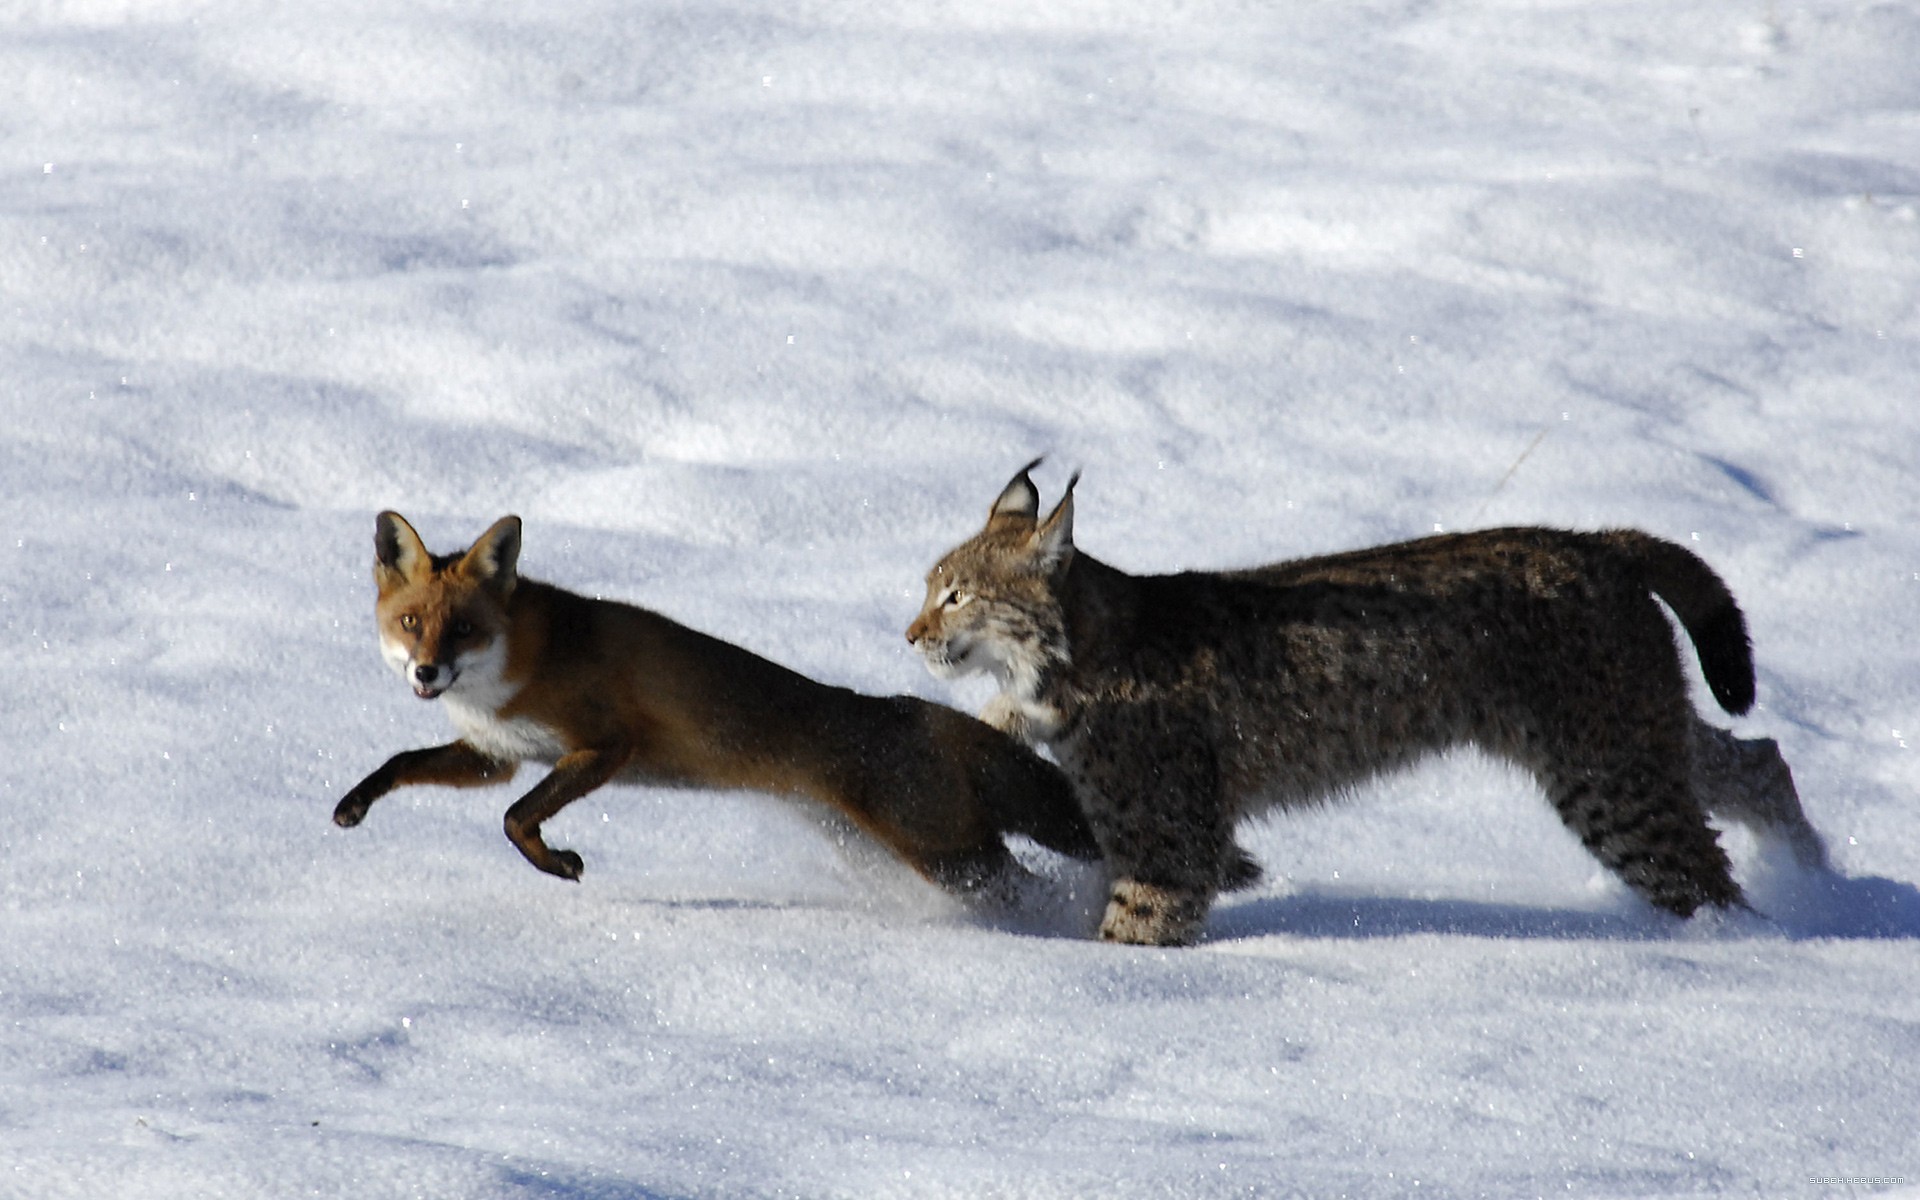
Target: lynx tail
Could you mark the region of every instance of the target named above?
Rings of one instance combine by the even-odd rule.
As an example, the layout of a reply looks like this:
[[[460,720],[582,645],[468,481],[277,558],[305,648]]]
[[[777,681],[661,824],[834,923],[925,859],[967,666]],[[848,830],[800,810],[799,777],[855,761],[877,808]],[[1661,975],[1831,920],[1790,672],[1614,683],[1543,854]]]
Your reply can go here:
[[[1647,586],[1673,609],[1692,641],[1711,692],[1724,710],[1736,716],[1748,712],[1755,699],[1755,676],[1749,637],[1743,615],[1726,585],[1708,565],[1684,547],[1635,531],[1615,531],[1609,538],[1626,557],[1637,563]]]

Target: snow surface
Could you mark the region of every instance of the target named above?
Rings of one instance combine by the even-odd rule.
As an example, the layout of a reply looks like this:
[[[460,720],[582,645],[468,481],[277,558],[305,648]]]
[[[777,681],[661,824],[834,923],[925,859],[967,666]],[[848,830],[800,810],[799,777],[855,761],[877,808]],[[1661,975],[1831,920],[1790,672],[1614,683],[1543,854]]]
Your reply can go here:
[[[8,518],[0,559],[5,755],[0,764],[0,1194],[9,1197],[1211,1197],[1920,1194],[1920,840],[1916,836],[1920,586],[1920,7],[1910,1],[898,0],[894,3],[17,0],[0,11],[0,460]],[[1080,543],[1131,570],[1232,566],[1487,523],[1631,524],[1691,543],[1733,583],[1755,630],[1763,704],[1736,729],[1779,739],[1844,878],[1804,878],[1752,840],[1728,839],[1764,918],[1664,919],[1599,872],[1517,774],[1464,755],[1248,832],[1270,882],[1219,906],[1198,949],[1125,949],[1085,941],[1100,881],[1030,850],[1058,894],[1019,920],[984,922],[789,802],[609,787],[548,826],[588,864],[577,887],[528,868],[499,832],[509,793],[401,792],[352,831],[328,823],[337,796],[391,752],[444,738],[445,720],[384,671],[370,626],[372,514],[397,507],[442,551],[520,512],[528,574],[645,604],[836,683],[977,704],[930,679],[902,640],[928,564],[976,525],[1012,470],[1042,451],[1048,500],[1078,465]]]

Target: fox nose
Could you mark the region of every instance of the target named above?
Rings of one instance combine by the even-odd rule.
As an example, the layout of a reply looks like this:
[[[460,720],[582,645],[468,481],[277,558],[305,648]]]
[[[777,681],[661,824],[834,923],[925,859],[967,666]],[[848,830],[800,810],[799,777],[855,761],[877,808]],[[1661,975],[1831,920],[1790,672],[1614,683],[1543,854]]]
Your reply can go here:
[[[442,669],[439,665],[430,663],[417,665],[413,673],[417,682],[424,686],[431,686],[439,679]]]

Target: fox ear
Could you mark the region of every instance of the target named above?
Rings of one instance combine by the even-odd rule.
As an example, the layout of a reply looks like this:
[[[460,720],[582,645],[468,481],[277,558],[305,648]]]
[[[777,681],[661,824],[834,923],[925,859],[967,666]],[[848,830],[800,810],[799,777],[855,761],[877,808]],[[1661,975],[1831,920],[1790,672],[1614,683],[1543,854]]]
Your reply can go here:
[[[521,521],[518,516],[508,515],[498,520],[472,545],[461,559],[458,569],[475,580],[498,588],[503,594],[511,591],[516,581],[517,560],[521,543]]]
[[[383,511],[376,519],[375,542],[376,554],[375,577],[377,586],[382,590],[422,577],[431,570],[431,557],[415,530],[395,511]]]
[[[1055,569],[1065,565],[1075,553],[1072,534],[1074,489],[1080,476],[1077,471],[1069,481],[1063,495],[1045,521],[1039,525],[1032,536],[1032,545],[1048,568]]]
[[[1004,522],[1016,522],[1032,524],[1038,517],[1039,495],[1029,473],[1043,462],[1045,458],[1036,458],[1020,470],[1006,486],[993,504],[989,514],[989,526]]]

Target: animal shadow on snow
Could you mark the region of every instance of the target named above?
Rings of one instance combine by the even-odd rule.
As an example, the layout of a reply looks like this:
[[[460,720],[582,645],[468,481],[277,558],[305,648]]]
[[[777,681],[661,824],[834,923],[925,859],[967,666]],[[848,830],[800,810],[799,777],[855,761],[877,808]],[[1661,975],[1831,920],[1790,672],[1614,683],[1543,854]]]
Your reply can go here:
[[[585,1180],[521,1169],[503,1169],[499,1174],[500,1183],[528,1197],[543,1200],[682,1200],[689,1194],[654,1191],[631,1182],[600,1180]]]
[[[1451,899],[1364,896],[1306,891],[1284,896],[1260,898],[1223,907],[1208,922],[1207,941],[1273,936],[1365,939],[1430,934],[1509,939],[1630,941],[1666,938],[1685,923],[1642,906],[1608,911]],[[1756,914],[1708,914],[1694,922],[1719,922],[1729,935],[1766,931],[1792,939],[1920,939],[1920,889],[1909,883],[1878,877],[1853,877],[1785,868],[1761,870],[1746,889]]]

